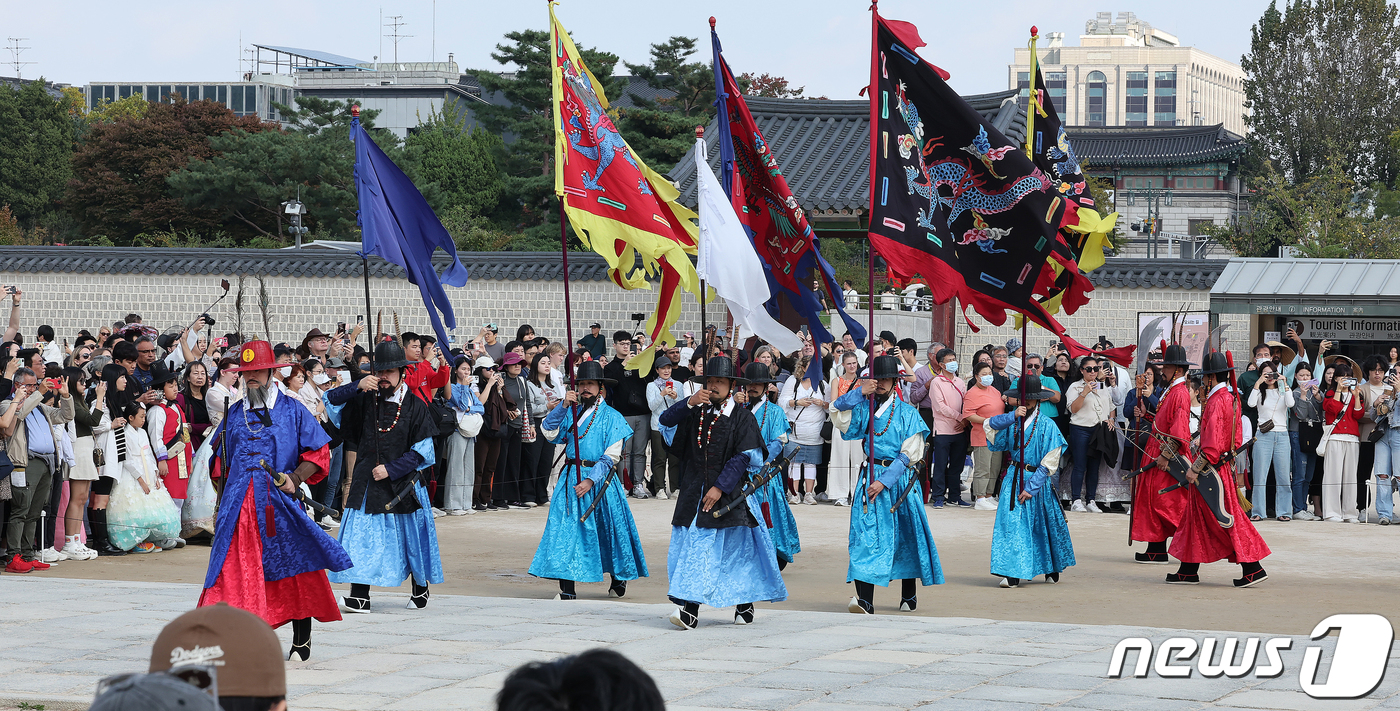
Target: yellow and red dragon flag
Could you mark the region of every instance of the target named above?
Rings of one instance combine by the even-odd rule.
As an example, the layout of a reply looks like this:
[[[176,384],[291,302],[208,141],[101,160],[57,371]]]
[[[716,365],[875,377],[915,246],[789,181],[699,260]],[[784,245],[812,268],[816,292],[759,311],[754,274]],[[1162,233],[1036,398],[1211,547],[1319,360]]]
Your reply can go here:
[[[628,290],[648,287],[647,274],[660,274],[657,307],[646,323],[646,331],[653,342],[677,343],[671,329],[680,314],[682,288],[699,296],[699,280],[689,256],[697,253],[698,230],[694,213],[676,202],[679,193],[673,184],[644,164],[623,139],[607,112],[608,102],[600,84],[584,64],[573,41],[554,15],[554,6],[550,3],[555,139],[555,189],[569,221],[583,242],[608,261],[610,280]],[[645,348],[626,362],[629,367],[648,373],[656,350]],[[634,269],[639,254],[644,269]]]

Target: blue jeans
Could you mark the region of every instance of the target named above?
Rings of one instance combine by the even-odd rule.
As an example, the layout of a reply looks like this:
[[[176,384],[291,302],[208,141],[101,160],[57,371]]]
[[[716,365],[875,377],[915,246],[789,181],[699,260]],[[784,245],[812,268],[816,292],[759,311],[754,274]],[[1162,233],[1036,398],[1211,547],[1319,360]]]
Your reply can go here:
[[[1389,428],[1381,439],[1375,443],[1375,454],[1374,471],[1376,482],[1376,506],[1378,517],[1393,520],[1393,509],[1392,492],[1400,487],[1400,482],[1397,478],[1393,463],[1400,458],[1400,428]]]
[[[1293,512],[1305,511],[1309,510],[1308,488],[1314,472],[1316,461],[1315,451],[1304,451],[1301,445],[1300,431],[1289,431],[1292,454],[1292,473],[1291,480]]]
[[[1079,500],[1081,487],[1085,490],[1084,500],[1092,501],[1095,499],[1102,455],[1098,452],[1089,453],[1089,445],[1096,427],[1095,426],[1085,427],[1069,424],[1069,445],[1073,463],[1071,479],[1071,499]]]
[[[338,509],[340,500],[340,485],[342,477],[343,463],[343,445],[330,449],[329,472],[326,479],[326,488],[323,494],[322,504],[333,509]]]
[[[1269,432],[1259,434],[1253,447],[1253,489],[1251,495],[1251,502],[1253,506],[1253,515],[1264,516],[1267,510],[1267,482],[1270,462],[1272,462],[1275,476],[1275,495],[1276,515],[1291,517],[1293,512],[1286,510],[1291,502],[1290,471],[1291,444],[1287,431],[1276,428]]]
[[[935,503],[943,503],[945,499],[949,502],[957,502],[961,500],[961,481],[960,476],[965,464],[965,454],[971,439],[968,431],[956,434],[936,434],[933,439],[934,456],[933,461],[933,468],[930,473],[932,498]]]

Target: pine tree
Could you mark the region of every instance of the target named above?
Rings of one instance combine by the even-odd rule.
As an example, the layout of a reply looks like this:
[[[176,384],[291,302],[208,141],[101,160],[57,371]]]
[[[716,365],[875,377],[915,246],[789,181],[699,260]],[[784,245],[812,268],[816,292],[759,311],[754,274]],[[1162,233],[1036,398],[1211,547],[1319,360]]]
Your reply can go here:
[[[30,227],[42,216],[56,209],[72,174],[70,163],[74,148],[75,125],[69,114],[69,99],[50,97],[41,79],[25,84],[17,90],[6,84],[0,84],[0,205],[9,205],[15,219],[23,226]]]

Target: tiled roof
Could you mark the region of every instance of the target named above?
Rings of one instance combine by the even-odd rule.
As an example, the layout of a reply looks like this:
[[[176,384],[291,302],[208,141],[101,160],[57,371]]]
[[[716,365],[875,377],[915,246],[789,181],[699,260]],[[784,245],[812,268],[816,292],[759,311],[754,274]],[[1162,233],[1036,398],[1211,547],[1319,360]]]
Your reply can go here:
[[[1103,266],[1087,275],[1091,282],[1097,287],[1211,289],[1230,260],[1139,259],[1109,258]]]
[[[1136,166],[1184,165],[1229,160],[1243,153],[1245,149],[1244,138],[1217,125],[1211,126],[1158,127],[1067,127],[1066,131],[1078,158],[1092,168],[1101,169]]]
[[[0,254],[0,272],[56,273],[262,275],[272,276],[361,278],[361,260],[353,253],[324,250],[295,251],[239,249],[157,249],[153,248],[20,246],[5,248]],[[459,254],[472,279],[553,281],[562,279],[561,257],[555,252],[465,252]],[[576,280],[597,281],[606,280],[607,263],[598,254],[571,252],[569,256],[570,278]],[[403,278],[404,270],[377,257],[370,257],[370,274],[376,277]],[[447,266],[447,259],[440,251],[434,262],[439,271]]]
[[[801,207],[808,211],[865,210],[868,206],[869,102],[862,100],[788,99],[745,97],[751,112]],[[1016,106],[1016,89],[962,97],[1012,141],[1019,145],[1025,137],[1025,115]],[[681,191],[681,202],[693,209],[696,204],[694,148],[668,173]],[[719,159],[717,122],[712,121],[706,130],[707,149],[712,169],[718,170]]]
[[[630,75],[615,75],[613,79],[622,81],[625,88],[614,92],[610,92],[609,99],[610,108],[632,108],[638,106],[634,100],[633,95],[642,99],[653,102],[659,99],[675,97],[675,92],[667,89],[657,89],[650,86],[643,78]]]

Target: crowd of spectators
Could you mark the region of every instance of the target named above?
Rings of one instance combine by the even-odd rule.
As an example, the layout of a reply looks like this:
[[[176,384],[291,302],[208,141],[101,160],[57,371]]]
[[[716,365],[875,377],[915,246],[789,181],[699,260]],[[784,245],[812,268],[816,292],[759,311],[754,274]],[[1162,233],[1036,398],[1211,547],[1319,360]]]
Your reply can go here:
[[[27,572],[67,560],[158,551],[209,537],[185,520],[176,534],[154,523],[141,541],[113,534],[117,519],[169,502],[188,513],[190,458],[240,394],[233,366],[240,335],[217,332],[207,314],[187,326],[153,327],[136,314],[60,339],[49,325],[35,325],[33,342],[21,334],[23,292],[12,289],[10,318],[0,349],[0,487],[1,552],[6,572]],[[405,381],[439,418],[438,457],[426,480],[436,515],[460,516],[546,506],[562,464],[562,449],[543,438],[538,426],[566,393],[569,360],[598,359],[613,384],[605,397],[633,429],[618,466],[625,490],[635,499],[670,499],[678,487],[680,462],[667,453],[658,413],[698,389],[707,354],[695,332],[685,332],[682,343],[646,343],[642,335],[593,323],[572,345],[523,323],[504,339],[497,323],[487,322],[470,338],[440,345],[431,334],[378,334],[399,340],[411,362]],[[899,396],[917,407],[930,429],[928,455],[919,465],[928,506],[995,510],[1006,458],[988,448],[981,423],[1016,407],[1022,366],[1052,394],[1038,405],[1068,441],[1056,487],[1067,511],[1089,513],[1129,510],[1131,496],[1121,474],[1136,467],[1158,402],[1168,385],[1150,365],[1137,375],[1094,352],[1073,357],[1055,342],[1041,355],[1017,340],[980,348],[966,365],[943,343],[926,347],[885,330],[877,335],[876,351],[900,358]],[[1331,344],[1323,341],[1314,361],[1290,331],[1296,349],[1275,343],[1257,346],[1239,379],[1245,438],[1255,437],[1251,451],[1236,460],[1253,519],[1364,521],[1374,472],[1377,523],[1391,523],[1394,453],[1400,449],[1400,416],[1395,412],[1396,348],[1358,364],[1345,356],[1323,356]],[[849,506],[864,457],[860,444],[832,436],[830,405],[857,384],[869,355],[849,337],[785,354],[754,338],[732,344],[729,330],[709,328],[709,355],[766,365],[772,380],[764,395],[783,409],[792,425],[791,440],[804,445],[786,475],[791,504]],[[311,328],[300,342],[275,344],[278,387],[317,418],[332,441],[331,471],[310,493],[325,506],[340,508],[356,453],[345,450],[326,392],[365,373],[372,345],[362,323]],[[644,376],[627,361],[645,348],[655,349],[653,369]],[[1200,413],[1199,379],[1190,380],[1193,412]],[[103,458],[126,461],[127,478]],[[1095,351],[1113,347],[1101,338]]]

